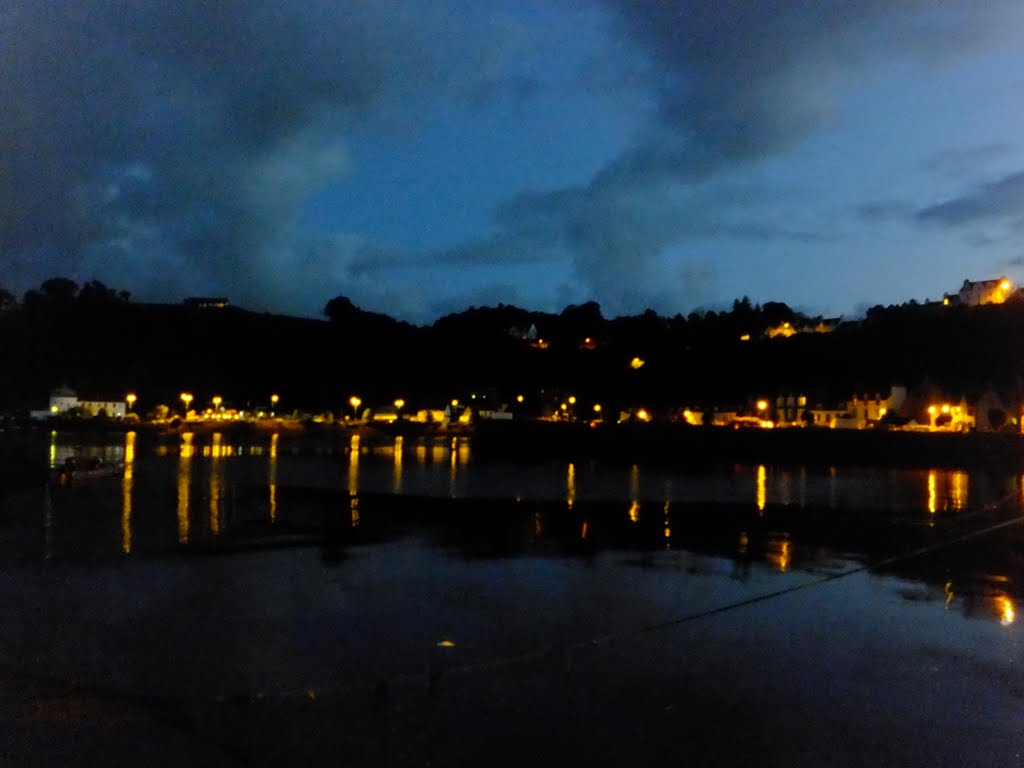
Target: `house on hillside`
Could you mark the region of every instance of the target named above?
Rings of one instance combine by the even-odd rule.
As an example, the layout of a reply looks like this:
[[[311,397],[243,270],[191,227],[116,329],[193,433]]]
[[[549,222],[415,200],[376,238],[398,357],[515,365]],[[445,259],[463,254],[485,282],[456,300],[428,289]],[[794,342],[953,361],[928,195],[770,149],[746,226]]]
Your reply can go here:
[[[1018,295],[1019,291],[1015,292],[1012,282],[1004,276],[999,278],[979,281],[964,280],[962,287],[957,294],[945,294],[943,301],[943,305],[976,306],[993,303],[998,304],[1003,303],[1013,296]]]

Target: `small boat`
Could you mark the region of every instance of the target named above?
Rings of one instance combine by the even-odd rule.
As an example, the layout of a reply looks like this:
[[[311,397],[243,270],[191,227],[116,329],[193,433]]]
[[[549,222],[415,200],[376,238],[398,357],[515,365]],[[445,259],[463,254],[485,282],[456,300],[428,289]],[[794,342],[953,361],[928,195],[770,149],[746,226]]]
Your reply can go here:
[[[72,482],[119,476],[124,472],[124,464],[120,462],[107,462],[100,458],[80,459],[76,457],[68,457],[63,464],[54,470],[54,481],[61,485],[70,485]]]

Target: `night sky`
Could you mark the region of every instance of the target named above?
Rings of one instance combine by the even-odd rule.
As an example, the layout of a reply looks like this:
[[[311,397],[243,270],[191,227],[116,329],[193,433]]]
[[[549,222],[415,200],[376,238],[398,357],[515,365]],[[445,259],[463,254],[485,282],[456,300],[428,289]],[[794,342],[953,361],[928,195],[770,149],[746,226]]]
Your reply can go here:
[[[512,304],[549,311],[596,299],[608,317],[654,309],[663,314],[720,308],[745,294],[755,302],[782,301],[811,314],[854,315],[873,304],[940,298],[967,278],[1024,277],[1024,4],[1018,0],[757,0],[505,0],[350,0],[195,1],[181,0],[4,0],[0,6],[0,285],[19,293],[54,275],[100,280],[141,300],[177,301],[188,295],[222,295],[249,309],[318,316],[328,298],[345,294],[360,306],[420,323],[474,305]]]

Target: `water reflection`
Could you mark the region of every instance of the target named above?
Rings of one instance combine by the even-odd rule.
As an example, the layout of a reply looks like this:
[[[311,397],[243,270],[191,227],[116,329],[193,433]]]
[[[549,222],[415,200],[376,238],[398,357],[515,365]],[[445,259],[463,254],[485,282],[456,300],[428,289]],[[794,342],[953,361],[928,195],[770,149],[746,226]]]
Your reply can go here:
[[[393,459],[394,463],[392,489],[393,494],[402,494],[403,466],[403,454],[404,440],[403,436],[399,435],[395,437],[393,449]]]
[[[188,432],[181,435],[182,442],[180,447],[177,480],[177,506],[178,540],[182,543],[188,543],[190,531],[190,500],[191,478],[191,463],[194,452],[193,439],[193,433]]]
[[[278,462],[278,452],[279,434],[276,432],[271,435],[268,457],[268,499],[270,522],[276,522],[277,516],[277,484]]]
[[[208,453],[204,447],[204,455],[209,455],[211,458],[209,478],[209,522],[211,533],[220,534],[223,518],[223,503],[224,469],[222,459],[225,454],[222,444],[222,434],[216,431],[212,436],[212,444]]]
[[[967,510],[969,505],[969,479],[967,473],[962,471],[941,471],[933,469],[927,473],[926,490],[926,507],[929,513],[933,515],[940,511],[950,511],[959,512]]]
[[[122,510],[121,519],[122,541],[122,551],[126,554],[130,554],[132,546],[132,497],[134,481],[134,471],[136,435],[135,431],[128,431],[125,437],[124,459],[125,463],[124,472],[122,480]]]
[[[566,482],[566,494],[567,506],[571,511],[576,499],[576,475],[575,464],[571,462],[567,465]]]
[[[360,523],[359,507],[359,466],[361,447],[359,434],[353,434],[350,439],[349,450],[348,481],[349,505],[349,514],[351,527],[356,528]]]
[[[759,465],[757,469],[756,484],[756,504],[759,512],[763,512],[767,502],[767,473],[765,465]]]

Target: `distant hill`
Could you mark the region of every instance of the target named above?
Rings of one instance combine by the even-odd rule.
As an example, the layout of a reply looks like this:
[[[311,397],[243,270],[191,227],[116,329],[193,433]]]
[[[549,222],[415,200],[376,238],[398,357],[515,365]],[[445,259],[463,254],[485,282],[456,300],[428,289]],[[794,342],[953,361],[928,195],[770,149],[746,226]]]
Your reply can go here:
[[[369,405],[403,397],[411,407],[484,393],[507,402],[520,393],[572,394],[616,408],[641,403],[651,408],[741,402],[751,397],[800,392],[817,399],[887,391],[891,383],[938,388],[953,394],[975,394],[992,387],[1017,402],[1024,390],[1024,303],[971,307],[905,306],[872,308],[863,321],[832,327],[819,318],[806,317],[777,302],[759,306],[739,299],[730,311],[662,317],[652,312],[606,320],[595,302],[568,308],[558,315],[507,306],[473,308],[441,318],[430,327],[417,327],[359,308],[343,296],[327,302],[324,321],[260,313],[235,308],[133,303],[127,295],[93,282],[80,287],[60,277],[0,307],[0,411],[43,406],[50,389],[63,384],[93,396],[122,397],[126,391],[137,392],[141,409],[176,401],[181,390],[194,391],[199,402],[216,394],[239,406],[264,404],[277,392],[284,410],[341,410],[352,393]],[[769,337],[779,327],[788,334]]]

